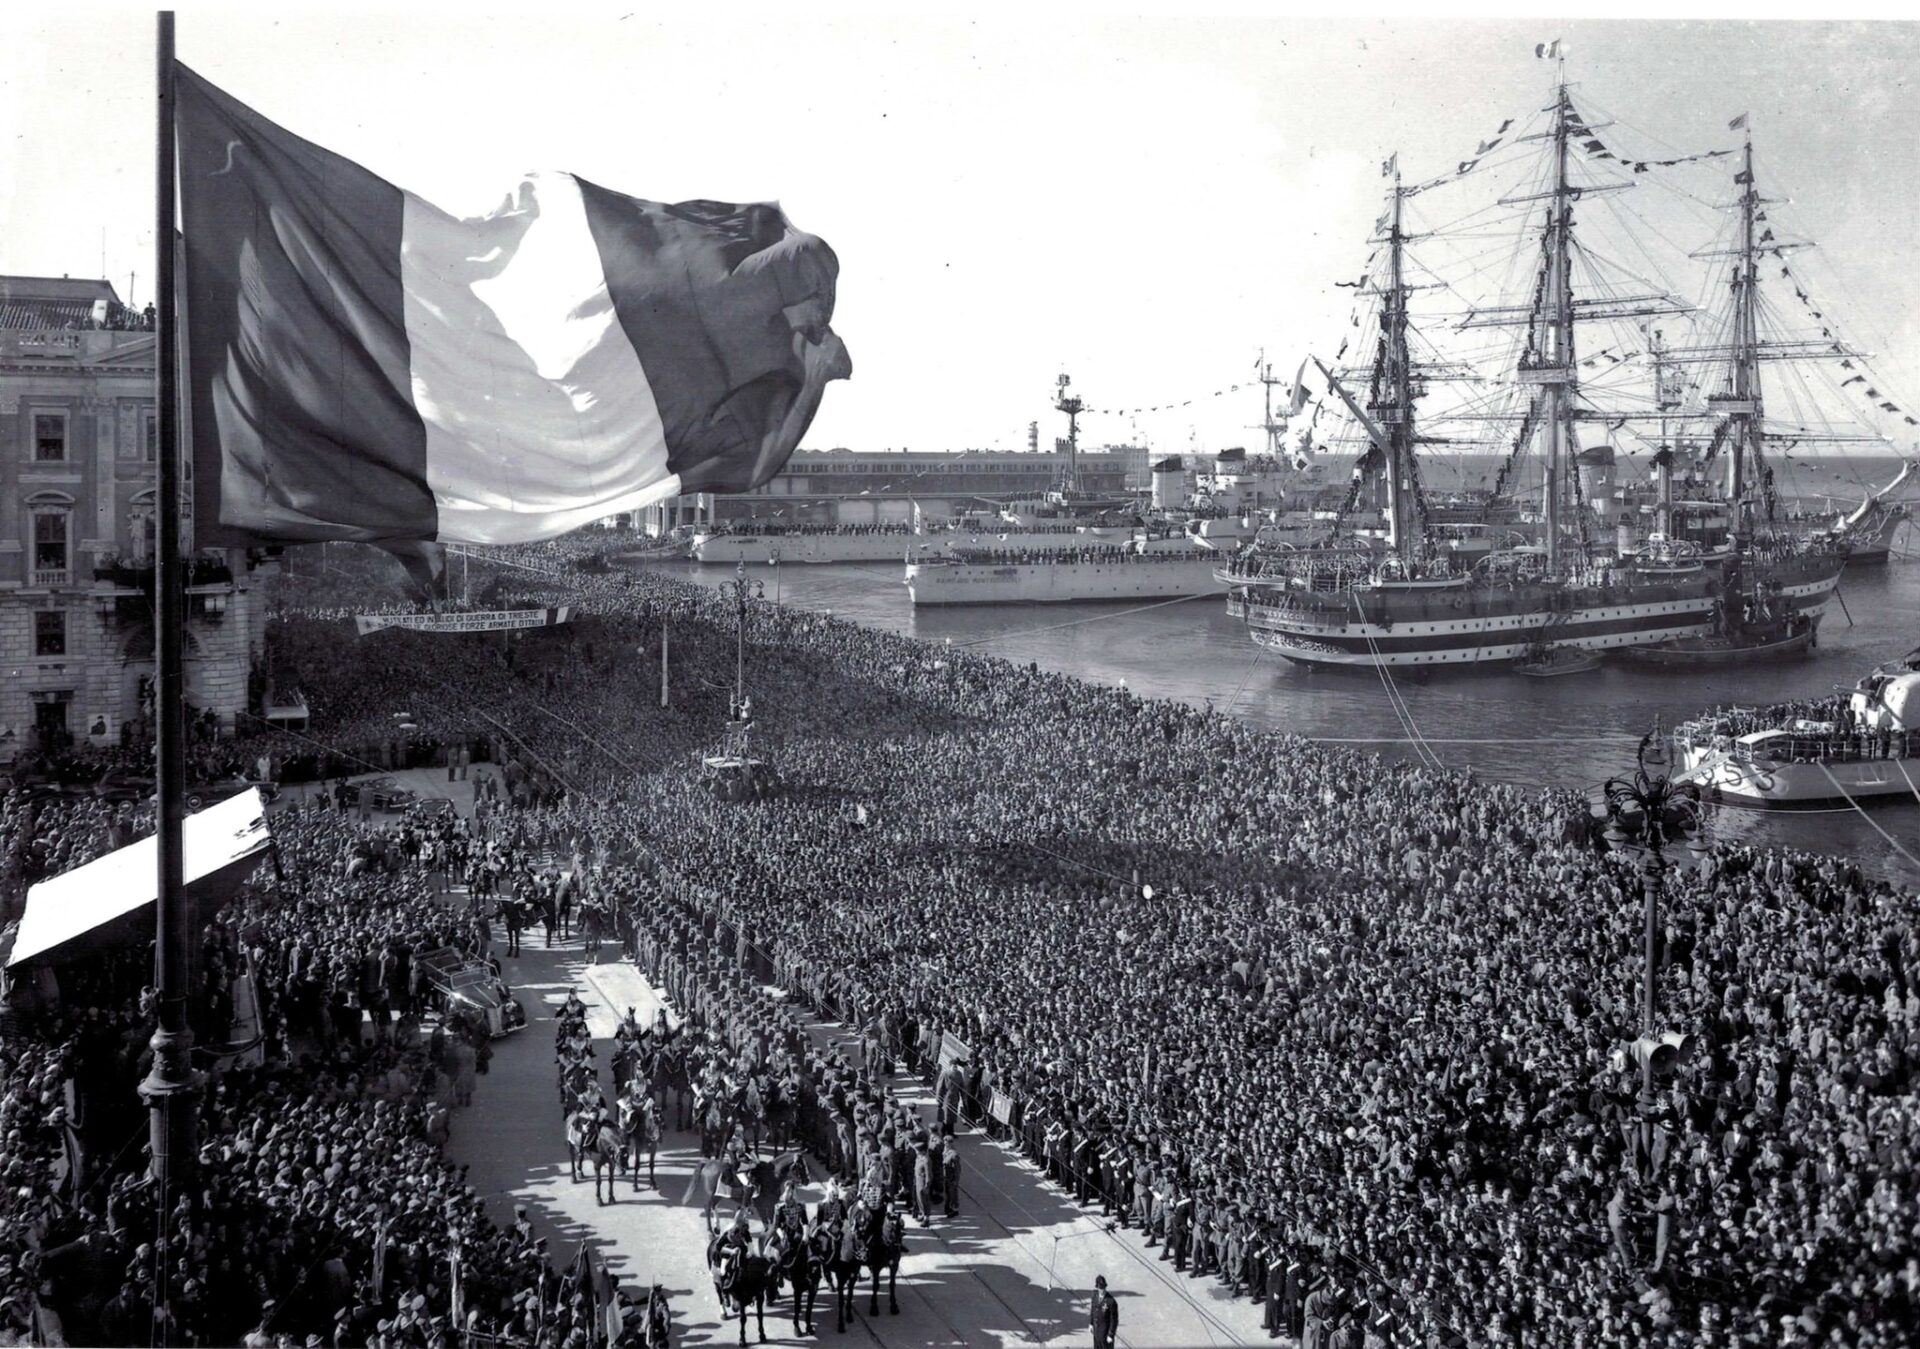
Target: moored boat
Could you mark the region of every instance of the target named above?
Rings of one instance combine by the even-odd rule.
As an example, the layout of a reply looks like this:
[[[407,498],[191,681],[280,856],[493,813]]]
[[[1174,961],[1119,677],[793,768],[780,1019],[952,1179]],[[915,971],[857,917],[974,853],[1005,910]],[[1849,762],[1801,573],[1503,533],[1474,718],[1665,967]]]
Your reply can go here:
[[[1732,805],[1767,808],[1811,807],[1878,797],[1920,795],[1920,650],[1874,670],[1850,691],[1820,699],[1762,709],[1721,709],[1678,726],[1670,736],[1679,775],[1697,783],[1710,799]]]

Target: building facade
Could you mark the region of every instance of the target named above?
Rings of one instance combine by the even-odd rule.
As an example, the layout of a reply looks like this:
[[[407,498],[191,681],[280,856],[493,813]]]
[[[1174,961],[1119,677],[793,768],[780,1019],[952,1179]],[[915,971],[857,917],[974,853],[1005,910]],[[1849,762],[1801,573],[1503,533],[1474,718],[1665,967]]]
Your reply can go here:
[[[33,749],[87,743],[105,747],[142,733],[151,714],[154,667],[153,586],[157,428],[154,392],[155,344],[150,315],[127,310],[107,281],[0,276],[0,763]],[[222,550],[190,557],[184,671],[189,705],[228,732],[249,706],[249,674],[262,637],[244,555]]]

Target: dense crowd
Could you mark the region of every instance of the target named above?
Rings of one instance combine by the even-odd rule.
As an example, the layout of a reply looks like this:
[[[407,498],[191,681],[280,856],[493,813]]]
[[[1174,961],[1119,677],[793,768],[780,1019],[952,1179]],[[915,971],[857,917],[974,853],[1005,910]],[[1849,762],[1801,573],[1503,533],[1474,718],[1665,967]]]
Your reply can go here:
[[[487,873],[496,886],[529,865],[525,855],[479,838],[469,820],[417,813],[368,824],[317,795],[312,806],[274,815],[275,859],[206,920],[197,940],[188,1014],[208,1077],[201,1095],[197,1181],[192,1195],[156,1196],[142,1166],[147,1123],[132,1086],[149,1068],[153,1013],[150,952],[138,948],[20,975],[10,987],[0,1038],[1,1103],[0,1343],[147,1343],[159,1324],[172,1343],[424,1346],[453,1342],[458,1328],[542,1346],[584,1342],[588,1315],[581,1272],[555,1273],[530,1229],[496,1227],[462,1174],[441,1156],[456,1104],[469,1102],[489,1054],[485,1013],[433,986],[419,957],[435,951],[493,964],[486,921],[444,898],[448,881]],[[91,802],[58,816],[42,808],[38,829],[71,842],[67,866],[112,843]]]
[[[680,719],[603,711],[646,703],[617,670],[589,670],[551,692],[566,723],[593,728],[605,751],[581,765],[594,787],[553,814],[556,831],[632,839],[682,905],[738,934],[796,986],[852,1020],[918,1036],[935,1027],[969,1046],[975,1098],[1005,1092],[1048,1132],[1098,1140],[1079,1164],[1120,1147],[1167,1195],[1156,1229],[1183,1222],[1207,1269],[1247,1287],[1246,1252],[1303,1272],[1323,1326],[1365,1320],[1369,1333],[1542,1343],[1895,1342],[1920,1287],[1915,1180],[1915,902],[1838,860],[1721,845],[1706,870],[1671,869],[1663,878],[1664,1021],[1700,1046],[1659,1094],[1655,1158],[1638,1144],[1637,1074],[1619,1052],[1637,1033],[1640,872],[1599,844],[1587,801],[1388,764],[964,652],[938,653],[828,619],[758,610],[751,621],[757,715],[790,793],[738,810],[701,791],[695,754],[653,755],[640,775],[641,741],[693,748]],[[730,626],[721,598],[645,577],[583,584],[605,614],[625,614],[641,637],[668,622],[687,661],[719,658]]]
[[[702,778],[731,684],[732,602],[671,579],[580,566],[602,539],[530,553],[575,567],[565,579],[502,578],[501,603],[576,602],[593,621],[509,641],[393,632],[361,647],[338,623],[289,619],[272,640],[311,698],[316,736],[354,738],[402,704],[427,734],[490,739],[549,787],[506,810],[519,848],[572,851],[607,878],[635,928],[743,962],[859,1028],[877,1051],[941,1073],[942,1111],[1014,1138],[1070,1187],[1126,1216],[1183,1269],[1266,1299],[1271,1326],[1321,1343],[1626,1344],[1905,1344],[1920,1304],[1920,986],[1916,900],[1838,859],[1721,843],[1704,865],[1661,876],[1662,1022],[1697,1046],[1645,1103],[1625,1047],[1638,1033],[1641,870],[1602,844],[1583,797],[1487,784],[1259,731],[1225,717],[756,603],[748,621],[757,742],[788,788],[751,806],[721,803]],[[423,1140],[434,1055],[376,1044],[347,1080],[329,1058],[286,1068],[280,1090],[321,1096],[305,1114],[278,1103],[269,1118],[345,1118]],[[350,888],[365,925],[314,940],[361,952],[410,929],[410,883],[333,874],[321,849],[296,843],[288,887]],[[414,1282],[436,1315],[448,1290],[427,1256]],[[662,630],[671,629],[672,705],[657,706]],[[369,1084],[395,1068],[413,1087],[385,1104]],[[339,918],[296,908],[282,939]],[[460,1187],[421,1152],[432,1186]]]

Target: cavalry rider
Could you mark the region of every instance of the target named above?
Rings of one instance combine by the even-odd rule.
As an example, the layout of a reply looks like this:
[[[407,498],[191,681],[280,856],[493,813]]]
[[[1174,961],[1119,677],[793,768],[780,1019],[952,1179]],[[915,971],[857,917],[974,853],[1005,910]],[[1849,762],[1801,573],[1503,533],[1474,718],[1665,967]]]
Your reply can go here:
[[[744,1209],[736,1213],[732,1224],[720,1238],[721,1254],[736,1261],[745,1257],[749,1252],[752,1240],[748,1217]]]
[[[584,1109],[582,1113],[586,1116],[582,1139],[582,1153],[591,1153],[596,1146],[602,1129],[614,1125],[604,1096],[600,1096],[593,1105]]]
[[[815,1219],[816,1225],[827,1227],[844,1220],[847,1216],[848,1208],[845,1195],[838,1179],[829,1180],[826,1197],[818,1204]]]
[[[587,1008],[578,995],[577,988],[569,987],[568,996],[560,1011],[560,1016],[563,1021],[581,1019],[586,1016]]]
[[[797,1240],[803,1238],[807,1224],[806,1205],[798,1199],[796,1180],[789,1178],[784,1184],[780,1198],[773,1215],[773,1225],[777,1229],[785,1232]]]

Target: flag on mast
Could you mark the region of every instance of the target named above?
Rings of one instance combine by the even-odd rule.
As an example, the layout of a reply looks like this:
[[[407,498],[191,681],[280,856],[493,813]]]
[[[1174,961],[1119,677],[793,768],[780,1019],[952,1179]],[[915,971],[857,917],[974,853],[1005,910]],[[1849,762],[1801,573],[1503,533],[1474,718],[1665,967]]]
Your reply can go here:
[[[1741,130],[1746,128],[1749,124],[1749,114],[1745,112],[1733,118],[1729,123],[1729,130]]]
[[[850,375],[850,358],[831,328],[839,261],[824,241],[794,228],[775,203],[644,202],[564,173],[523,174],[491,215],[460,220],[351,161],[282,129],[184,66],[177,64],[178,177],[185,241],[183,304],[189,375],[197,542],[204,545],[323,541],[508,543],[535,540],[682,493],[749,490],[778,473],[810,423],[828,381]]]

